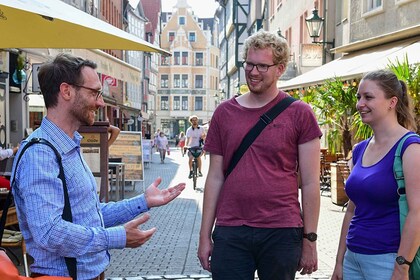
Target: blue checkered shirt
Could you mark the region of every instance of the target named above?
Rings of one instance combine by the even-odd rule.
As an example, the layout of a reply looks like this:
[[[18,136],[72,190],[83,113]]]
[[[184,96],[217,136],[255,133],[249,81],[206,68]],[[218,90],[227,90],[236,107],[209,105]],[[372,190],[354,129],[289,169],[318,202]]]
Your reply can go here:
[[[77,269],[78,279],[91,279],[97,276],[105,270],[110,261],[109,249],[124,248],[126,243],[126,234],[123,224],[148,210],[144,195],[118,202],[100,203],[96,190],[96,183],[92,173],[82,156],[80,150],[81,135],[76,132],[73,140],[57,126],[45,117],[39,129],[33,132],[28,139],[22,142],[21,148],[33,137],[44,138],[53,144],[61,154],[72,213],[73,223],[62,220],[64,203],[63,186],[61,181],[58,177],[59,166],[52,148],[42,144],[35,144],[26,150],[18,165],[14,162],[12,174],[16,171],[13,192],[21,231],[25,240],[28,253],[34,258],[34,262],[31,266],[31,272],[49,275],[62,276],[69,276],[64,257],[73,257],[77,259]],[[16,159],[22,150],[19,149]]]

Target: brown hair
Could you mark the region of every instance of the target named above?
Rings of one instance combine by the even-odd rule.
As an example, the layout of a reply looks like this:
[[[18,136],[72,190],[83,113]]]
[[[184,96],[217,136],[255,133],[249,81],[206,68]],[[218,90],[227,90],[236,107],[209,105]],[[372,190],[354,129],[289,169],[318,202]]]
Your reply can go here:
[[[417,126],[414,117],[414,113],[412,109],[412,102],[411,98],[408,93],[406,82],[399,80],[395,74],[389,70],[378,70],[367,73],[363,76],[362,80],[370,80],[375,82],[385,93],[385,97],[389,99],[395,96],[398,100],[396,107],[397,119],[399,124],[408,129],[413,131],[417,131]]]
[[[63,82],[74,85],[79,85],[83,84],[83,77],[81,74],[82,67],[89,67],[96,69],[97,66],[95,62],[71,55],[72,54],[61,53],[56,56],[53,61],[47,62],[41,66],[38,74],[38,78],[42,94],[43,94],[45,105],[47,109],[56,106],[58,101],[58,96],[57,94],[60,90],[60,86]]]

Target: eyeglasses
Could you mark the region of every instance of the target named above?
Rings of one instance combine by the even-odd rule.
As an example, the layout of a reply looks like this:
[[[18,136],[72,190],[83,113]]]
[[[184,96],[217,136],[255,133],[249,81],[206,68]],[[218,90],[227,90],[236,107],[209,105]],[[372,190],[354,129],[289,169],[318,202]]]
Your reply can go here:
[[[95,93],[96,94],[95,99],[96,101],[101,95],[102,97],[103,91],[101,88],[100,90],[84,86],[76,84],[69,84],[76,87],[77,87],[86,89],[91,91]]]
[[[250,72],[256,67],[258,72],[267,72],[270,67],[278,65],[278,64],[267,65],[265,64],[255,64],[248,62],[244,61],[242,64],[245,70]]]

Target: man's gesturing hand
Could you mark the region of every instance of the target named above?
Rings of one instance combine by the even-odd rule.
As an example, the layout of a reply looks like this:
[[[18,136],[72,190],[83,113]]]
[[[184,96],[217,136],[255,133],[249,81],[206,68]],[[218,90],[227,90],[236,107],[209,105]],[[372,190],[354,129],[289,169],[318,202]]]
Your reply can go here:
[[[126,247],[131,248],[135,248],[140,246],[147,242],[152,236],[156,230],[156,228],[153,228],[148,230],[144,230],[144,231],[139,229],[139,226],[149,220],[150,216],[151,215],[147,213],[125,224],[124,227],[126,231]]]
[[[159,177],[146,189],[145,193],[145,197],[147,204],[148,207],[150,208],[159,206],[164,205],[168,203],[177,197],[185,188],[185,183],[181,183],[173,187],[168,187],[170,188],[159,190],[158,186],[161,182],[162,179]]]

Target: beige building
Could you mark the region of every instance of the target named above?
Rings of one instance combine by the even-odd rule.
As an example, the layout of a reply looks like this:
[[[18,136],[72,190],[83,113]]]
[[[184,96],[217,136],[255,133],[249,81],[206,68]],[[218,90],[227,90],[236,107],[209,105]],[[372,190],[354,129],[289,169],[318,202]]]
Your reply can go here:
[[[270,30],[280,27],[290,44],[296,59],[298,76],[287,81],[283,80],[279,81],[278,86],[285,90],[304,89],[312,85],[322,84],[326,80],[336,77],[349,81],[359,80],[365,72],[386,68],[390,62],[395,63],[407,57],[410,64],[418,64],[420,60],[420,20],[418,13],[420,6],[420,0],[394,0],[390,1],[378,0],[352,0],[334,1],[330,0],[310,1],[305,0],[306,4],[316,7],[319,15],[324,21],[319,38],[313,38],[319,42],[329,42],[325,44],[314,44],[309,41],[307,29],[304,25],[305,17],[313,16],[309,11],[310,6],[305,6],[294,16],[286,16],[291,13],[287,1],[276,1],[285,2],[275,8],[275,12],[270,18],[271,23],[279,22],[277,25],[270,25]],[[325,57],[326,61],[319,63],[319,57]],[[299,18],[299,22],[293,22],[293,18]],[[276,19],[287,19],[280,21]]]
[[[185,0],[178,0],[172,13],[161,13],[161,47],[171,53],[171,57],[161,57],[158,79],[156,101],[155,129],[162,129],[170,138],[189,128],[188,118],[192,115],[197,115],[202,123],[207,123],[211,118],[217,102],[216,97],[219,90],[219,72],[218,68],[219,50],[215,43],[214,19],[210,18],[203,19],[197,18]]]

